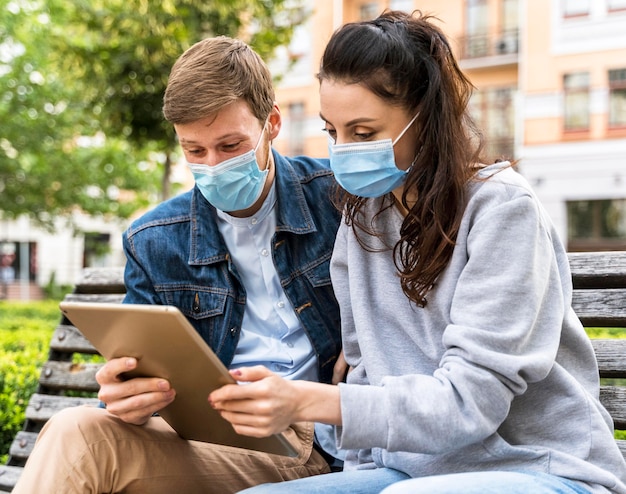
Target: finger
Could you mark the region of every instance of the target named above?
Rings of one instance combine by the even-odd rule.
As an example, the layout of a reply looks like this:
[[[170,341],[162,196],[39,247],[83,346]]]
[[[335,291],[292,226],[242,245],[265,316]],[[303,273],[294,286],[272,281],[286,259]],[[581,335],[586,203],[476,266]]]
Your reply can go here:
[[[171,389],[166,392],[160,392],[146,393],[137,395],[107,403],[107,411],[117,416],[126,422],[136,424],[142,424],[146,422],[148,418],[168,405],[175,399],[175,390]]]
[[[333,371],[332,380],[332,384],[337,384],[344,381],[347,374],[348,369],[348,365],[345,359],[343,349],[340,353],[338,358],[334,366]]]
[[[132,357],[120,357],[108,361],[96,372],[96,381],[101,385],[116,382],[123,380],[120,375],[136,368],[137,364],[137,360]]]
[[[106,403],[130,397],[137,395],[155,392],[167,392],[171,387],[169,382],[161,378],[133,378],[126,381],[120,381],[101,385],[99,390],[98,397]]]
[[[252,382],[260,380],[267,377],[274,376],[275,374],[265,367],[261,365],[250,367],[243,367],[235,369],[230,371],[231,375],[238,381],[243,382]]]
[[[246,383],[245,385],[231,384],[223,386],[212,392],[208,398],[211,403],[234,400],[244,400],[257,399],[268,391],[264,385],[259,386],[259,382],[266,378],[273,377],[278,377],[264,366],[254,366],[235,369],[230,371],[231,375],[239,382]]]
[[[277,433],[282,432],[288,428],[288,424],[283,426],[281,423],[270,419],[269,417],[265,417],[247,414],[228,412],[220,412],[223,418],[230,422],[234,430],[240,434],[255,437],[266,437]]]

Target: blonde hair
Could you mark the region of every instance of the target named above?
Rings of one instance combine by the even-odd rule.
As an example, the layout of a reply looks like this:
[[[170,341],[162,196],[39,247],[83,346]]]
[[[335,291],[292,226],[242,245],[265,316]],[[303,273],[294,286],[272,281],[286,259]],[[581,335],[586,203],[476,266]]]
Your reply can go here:
[[[246,101],[255,117],[264,122],[272,109],[275,98],[271,75],[268,68],[259,55],[255,52],[243,41],[223,36],[205,39],[193,45],[181,55],[172,68],[164,97],[163,112],[165,119],[174,124],[182,124],[194,122],[218,111],[225,106],[239,99]]]

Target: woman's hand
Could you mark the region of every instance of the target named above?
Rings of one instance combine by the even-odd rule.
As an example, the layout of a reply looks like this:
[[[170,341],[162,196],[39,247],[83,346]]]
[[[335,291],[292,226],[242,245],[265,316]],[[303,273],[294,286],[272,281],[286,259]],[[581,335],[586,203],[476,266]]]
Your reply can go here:
[[[339,355],[333,369],[332,384],[337,384],[340,382],[344,382],[346,378],[348,371],[349,373],[348,365],[345,359],[343,349]]]
[[[234,378],[244,384],[225,385],[209,395],[209,401],[214,408],[219,411],[223,418],[230,422],[237,433],[254,437],[264,437],[284,431],[293,423],[303,421],[319,421],[327,423],[340,423],[339,388],[334,386],[306,381],[293,381],[287,380],[273,373],[263,366],[248,367],[230,371]]]
[[[123,373],[133,370],[137,365],[137,359],[130,357],[123,357],[109,360],[96,374],[96,379],[100,386],[98,398],[106,404],[107,411],[118,417],[125,422],[137,425],[142,425],[155,413],[171,403],[175,397],[175,391],[167,380],[160,378],[140,378],[124,379]]]

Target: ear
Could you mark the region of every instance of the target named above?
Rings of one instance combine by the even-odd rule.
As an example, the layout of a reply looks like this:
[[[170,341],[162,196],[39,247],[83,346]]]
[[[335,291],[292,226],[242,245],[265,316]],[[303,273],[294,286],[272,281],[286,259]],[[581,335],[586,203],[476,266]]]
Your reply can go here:
[[[282,119],[279,107],[277,103],[275,102],[272,110],[268,118],[268,123],[269,137],[270,141],[274,140],[277,136],[281,128],[282,124]]]

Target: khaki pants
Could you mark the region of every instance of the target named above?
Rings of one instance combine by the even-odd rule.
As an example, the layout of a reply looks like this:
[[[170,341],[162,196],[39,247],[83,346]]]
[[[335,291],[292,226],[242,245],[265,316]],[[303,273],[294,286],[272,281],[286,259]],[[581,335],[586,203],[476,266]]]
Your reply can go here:
[[[312,423],[300,423],[289,429],[285,434],[299,451],[298,458],[292,458],[206,443],[181,439],[161,417],[153,417],[143,426],[128,425],[102,409],[90,407],[77,407],[63,410],[50,419],[40,433],[34,449],[12,494],[131,493],[151,494],[166,493],[184,494],[197,493],[232,493],[257,484],[295,479],[330,472],[328,464],[313,447],[314,427]]]

